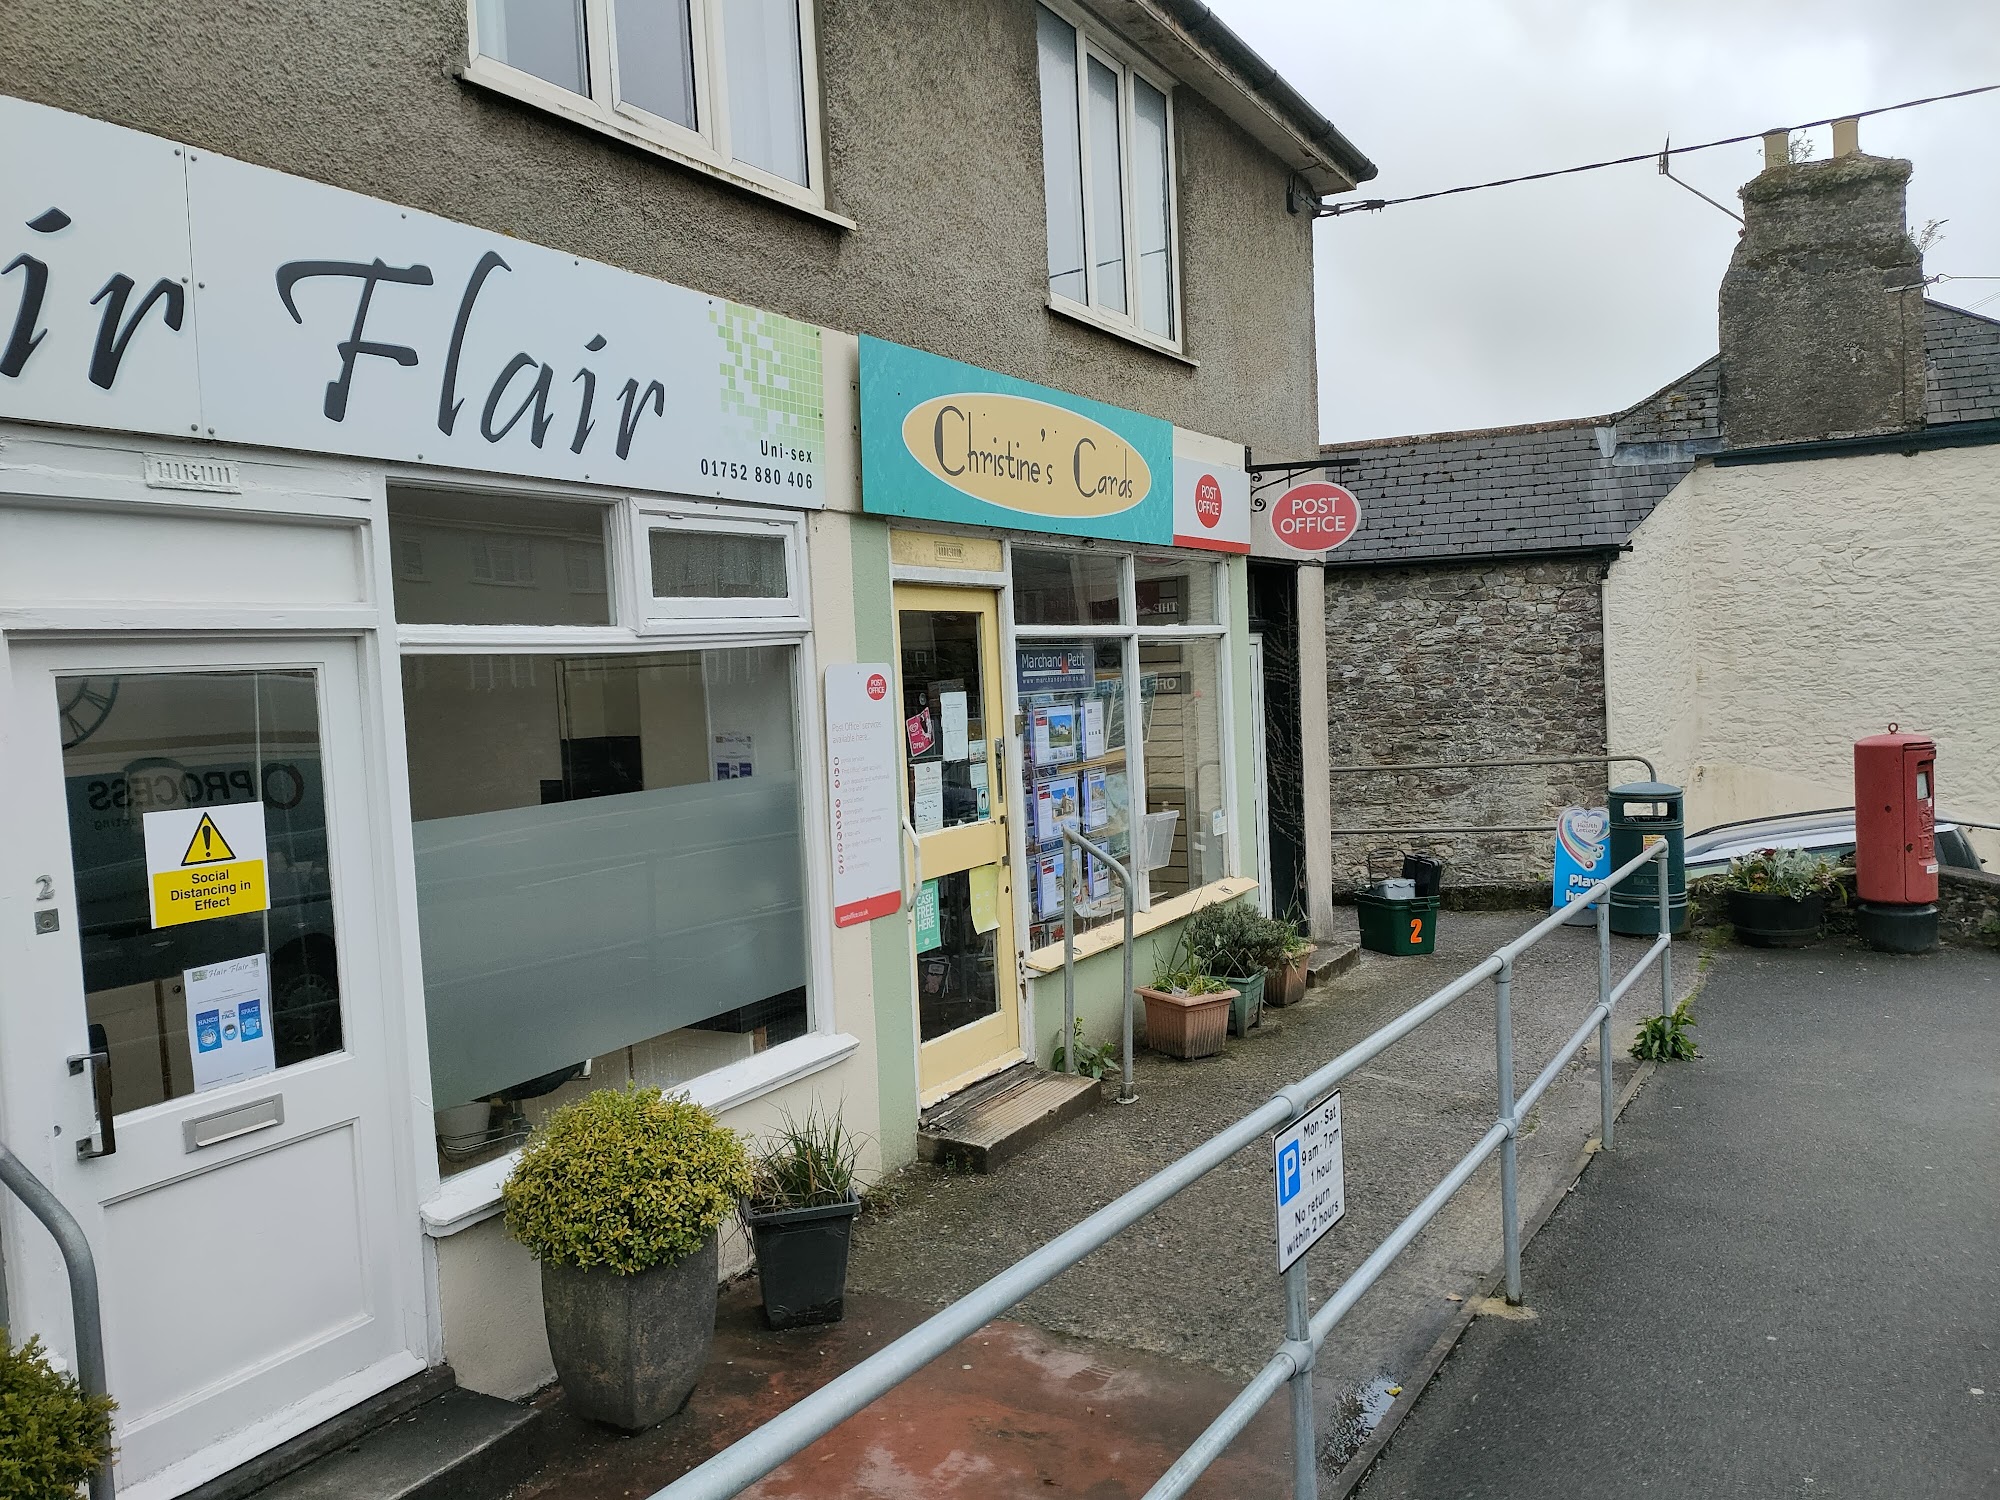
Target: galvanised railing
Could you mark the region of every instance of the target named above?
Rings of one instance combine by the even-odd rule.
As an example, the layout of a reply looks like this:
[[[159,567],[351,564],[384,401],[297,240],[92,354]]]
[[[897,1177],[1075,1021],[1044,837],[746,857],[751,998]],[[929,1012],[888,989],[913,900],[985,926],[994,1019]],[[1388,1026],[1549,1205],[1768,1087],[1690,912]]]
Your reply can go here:
[[[904,1335],[654,1495],[651,1500],[726,1500],[749,1486],[1245,1148],[1302,1117],[1357,1070],[1488,980],[1493,982],[1498,1107],[1494,1124],[1319,1308],[1311,1311],[1303,1255],[1284,1273],[1288,1320],[1284,1340],[1256,1376],[1148,1491],[1146,1500],[1181,1497],[1282,1386],[1291,1386],[1296,1500],[1317,1500],[1317,1435],[1311,1380],[1317,1350],[1358,1301],[1493,1153],[1499,1152],[1505,1292],[1510,1303],[1522,1299],[1516,1143],[1520,1123],[1595,1032],[1598,1046],[1602,1147],[1612,1146],[1615,1108],[1610,1019],[1615,1006],[1658,959],[1663,1016],[1672,1010],[1669,848],[1663,839],[1348,1051]],[[1599,963],[1598,1001],[1526,1090],[1516,1091],[1513,1050],[1512,985],[1516,960],[1595,900]],[[1641,959],[1615,984],[1611,976],[1609,897],[1614,887],[1650,861],[1658,861],[1659,935]]]

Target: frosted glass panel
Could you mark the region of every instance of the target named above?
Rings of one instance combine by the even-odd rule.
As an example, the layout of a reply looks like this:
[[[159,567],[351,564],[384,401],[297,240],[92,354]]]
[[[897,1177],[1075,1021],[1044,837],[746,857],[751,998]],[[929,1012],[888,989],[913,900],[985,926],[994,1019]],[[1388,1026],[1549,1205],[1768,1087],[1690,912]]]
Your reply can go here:
[[[1125,256],[1122,205],[1122,157],[1118,74],[1092,56],[1087,63],[1092,248],[1095,261],[1095,299],[1099,305],[1121,312],[1127,309]]]
[[[615,7],[617,83],[620,100],[689,129],[696,127],[696,115],[691,22],[686,0],[618,0]]]
[[[1169,338],[1173,335],[1167,98],[1142,79],[1133,78],[1133,179],[1135,252],[1138,258],[1139,305],[1138,319],[1142,328]]]
[[[421,822],[414,829],[434,1098],[439,1107],[464,1102],[804,985],[807,973],[797,783],[791,775],[714,782]]]
[[[1037,7],[1037,24],[1050,291],[1079,302],[1086,300],[1083,198],[1077,76],[1077,39],[1075,29],[1044,8]]]

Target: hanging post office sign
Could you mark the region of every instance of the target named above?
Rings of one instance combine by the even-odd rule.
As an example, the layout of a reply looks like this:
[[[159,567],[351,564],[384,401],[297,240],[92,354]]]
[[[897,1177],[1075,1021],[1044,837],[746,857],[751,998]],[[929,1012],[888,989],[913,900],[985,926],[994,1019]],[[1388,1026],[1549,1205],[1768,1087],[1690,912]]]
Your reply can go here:
[[[19,146],[0,157],[0,263],[16,296],[1,302],[0,416],[803,507],[822,505],[823,389],[818,328],[396,205],[24,101],[0,96],[0,137]]]
[[[267,910],[270,906],[264,804],[255,801],[210,807],[197,807],[145,813],[142,823],[152,927],[158,928]]]
[[[864,335],[860,341],[863,508],[872,513],[1162,545],[1172,541],[1173,428],[1161,420]]]

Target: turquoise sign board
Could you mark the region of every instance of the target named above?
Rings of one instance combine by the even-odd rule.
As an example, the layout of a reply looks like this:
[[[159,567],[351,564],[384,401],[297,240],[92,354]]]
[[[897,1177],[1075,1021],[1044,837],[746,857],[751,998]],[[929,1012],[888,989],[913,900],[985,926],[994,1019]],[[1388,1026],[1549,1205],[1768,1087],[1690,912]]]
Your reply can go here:
[[[939,880],[924,881],[919,891],[914,910],[916,933],[916,950],[920,953],[942,946],[939,894]]]
[[[859,342],[864,510],[869,513],[1170,546],[1173,539],[1173,428],[1168,422],[864,335]]]

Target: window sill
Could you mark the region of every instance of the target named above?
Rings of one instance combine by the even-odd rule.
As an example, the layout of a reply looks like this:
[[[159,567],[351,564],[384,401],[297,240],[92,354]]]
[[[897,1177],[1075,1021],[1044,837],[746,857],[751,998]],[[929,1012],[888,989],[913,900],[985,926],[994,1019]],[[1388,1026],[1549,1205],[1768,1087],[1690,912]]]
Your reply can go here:
[[[836,1033],[808,1035],[689,1081],[676,1089],[712,1112],[719,1114],[839,1063],[857,1050],[860,1042],[854,1036]],[[502,1157],[451,1176],[420,1208],[424,1232],[432,1238],[448,1237],[501,1213],[501,1186],[521,1155],[518,1149]]]
[[[485,58],[476,56],[458,68],[458,76],[465,82],[562,117],[583,127],[701,173],[744,192],[774,202],[832,226],[849,231],[857,229],[856,221],[825,207],[802,190],[790,192],[663,141],[634,124],[610,119],[570,102],[564,91],[527,85],[505,67],[489,65]]]
[[[1133,327],[1100,314],[1086,305],[1074,302],[1051,293],[1046,297],[1046,305],[1051,313],[1105,333],[1194,369],[1199,369],[1199,362],[1183,353],[1179,345],[1139,331]]]
[[[1227,877],[1154,905],[1150,910],[1134,913],[1134,934],[1135,940],[1186,918],[1199,907],[1232,900],[1258,890],[1258,882],[1251,877]],[[1123,922],[1117,919],[1079,935],[1073,944],[1078,961],[1121,947],[1123,937]],[[1024,961],[1029,969],[1040,976],[1062,972],[1064,947],[1058,942],[1029,952]]]

